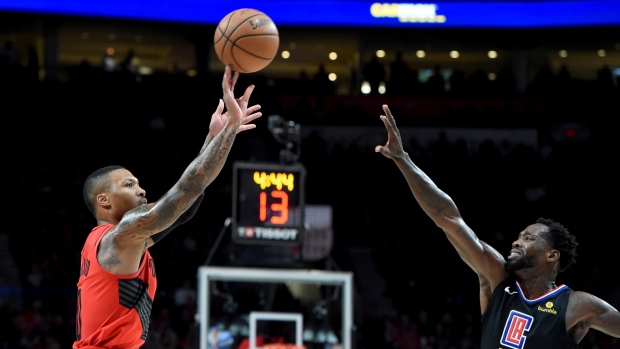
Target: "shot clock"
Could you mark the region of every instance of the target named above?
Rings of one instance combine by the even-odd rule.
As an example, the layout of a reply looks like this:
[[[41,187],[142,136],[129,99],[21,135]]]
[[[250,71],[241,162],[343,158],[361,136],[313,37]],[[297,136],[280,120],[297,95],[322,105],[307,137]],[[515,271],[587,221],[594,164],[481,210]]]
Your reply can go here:
[[[271,163],[235,162],[233,166],[233,198],[232,237],[234,242],[258,244],[274,244],[299,245],[303,234],[305,194],[305,167],[301,164],[286,165]]]

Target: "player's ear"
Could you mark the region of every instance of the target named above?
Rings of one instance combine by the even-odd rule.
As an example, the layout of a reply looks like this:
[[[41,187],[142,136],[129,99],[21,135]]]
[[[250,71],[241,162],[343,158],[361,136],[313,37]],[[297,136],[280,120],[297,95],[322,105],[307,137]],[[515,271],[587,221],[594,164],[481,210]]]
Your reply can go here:
[[[110,203],[109,197],[105,194],[98,194],[96,198],[97,205],[102,207],[105,208],[109,208],[111,204]]]
[[[557,250],[554,249],[547,252],[547,257],[548,261],[558,261],[560,258],[560,252]]]

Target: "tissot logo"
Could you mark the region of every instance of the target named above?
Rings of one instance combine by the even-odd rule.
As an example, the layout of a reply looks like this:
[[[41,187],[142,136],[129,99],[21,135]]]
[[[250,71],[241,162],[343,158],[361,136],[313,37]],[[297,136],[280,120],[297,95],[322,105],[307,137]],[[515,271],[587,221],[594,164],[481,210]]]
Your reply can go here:
[[[255,236],[254,231],[255,230],[251,227],[246,227],[248,228],[243,229],[243,232],[240,228],[239,234],[240,232],[240,236],[248,238],[252,238]]]
[[[293,241],[297,239],[299,233],[298,229],[292,229],[257,227],[238,227],[237,231],[238,237],[242,238],[251,239],[272,240]]]

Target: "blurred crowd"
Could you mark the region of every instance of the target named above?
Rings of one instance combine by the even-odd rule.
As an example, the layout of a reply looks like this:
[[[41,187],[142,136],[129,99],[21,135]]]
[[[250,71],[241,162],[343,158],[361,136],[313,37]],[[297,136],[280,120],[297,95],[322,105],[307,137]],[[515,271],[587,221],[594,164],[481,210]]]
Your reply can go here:
[[[275,114],[320,131],[323,125],[339,126],[343,135],[340,141],[322,139],[319,132],[304,134],[299,161],[307,168],[306,202],[333,206],[334,247],[332,257],[343,270],[352,270],[352,261],[346,254],[347,246],[371,246],[374,260],[387,285],[385,293],[399,313],[395,316],[357,319],[356,349],[476,349],[480,330],[477,277],[463,263],[443,235],[417,206],[397,168],[388,160],[374,152],[374,143],[345,136],[347,126],[383,127],[378,117],[385,99],[396,105],[422,97],[440,97],[446,107],[439,114],[419,116],[397,107],[393,110],[401,127],[500,127],[505,130],[525,128],[537,131],[537,144],[486,139],[473,143],[464,138],[448,138],[444,132],[433,133],[425,144],[413,136],[403,140],[413,160],[455,200],[468,224],[485,240],[505,254],[520,230],[541,216],[557,219],[574,232],[580,242],[577,266],[559,279],[575,289],[591,292],[620,308],[620,283],[609,238],[613,231],[608,222],[614,213],[607,203],[615,180],[610,170],[615,131],[611,125],[618,112],[616,102],[620,92],[608,67],[603,67],[594,81],[573,81],[565,67],[557,73],[544,66],[523,95],[499,81],[456,73],[450,89],[434,89],[424,83],[395,87],[398,81],[388,82],[386,94],[335,96],[331,88],[300,90],[314,85],[308,80],[271,82],[263,76],[242,76],[238,85],[257,84],[251,103],[261,103],[263,114]],[[75,332],[76,292],[81,244],[95,223],[80,195],[84,178],[95,169],[112,163],[128,167],[140,180],[150,201],[155,201],[177,178],[201,147],[220,92],[220,75],[193,78],[180,74],[163,73],[127,79],[127,72],[106,72],[100,67],[76,66],[69,81],[40,81],[32,71],[36,61],[25,66],[6,54],[11,48],[6,46],[0,62],[0,83],[7,93],[3,103],[2,186],[5,190],[5,219],[0,235],[7,237],[0,262],[0,349],[57,349],[71,347]],[[145,349],[198,349],[196,321],[196,273],[214,247],[219,248],[214,264],[226,264],[226,238],[220,247],[214,244],[231,209],[231,163],[235,160],[277,162],[280,145],[267,131],[265,117],[257,121],[258,128],[239,135],[225,169],[208,189],[205,201],[195,217],[152,249],[158,272],[159,285]],[[488,113],[465,108],[457,112],[449,107],[453,96],[489,100]],[[591,330],[582,347],[594,349],[620,348],[619,341]],[[519,113],[510,109],[509,96],[534,101]],[[552,127],[557,124],[573,125],[556,135]],[[496,109],[493,99],[509,100]],[[353,98],[364,105],[345,104]],[[364,289],[355,291],[363,298]]]

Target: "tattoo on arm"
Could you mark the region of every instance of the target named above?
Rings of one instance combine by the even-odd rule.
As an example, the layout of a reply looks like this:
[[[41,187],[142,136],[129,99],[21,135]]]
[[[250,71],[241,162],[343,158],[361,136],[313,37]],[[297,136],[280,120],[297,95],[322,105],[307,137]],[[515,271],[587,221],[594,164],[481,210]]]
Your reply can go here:
[[[122,264],[119,258],[113,254],[108,254],[104,260],[99,261],[102,266],[106,269],[108,269],[114,266]]]
[[[120,222],[117,228],[120,233],[117,237],[126,241],[135,240],[143,241],[172,225],[185,211],[189,209],[196,200],[221,171],[232,147],[236,134],[236,129],[229,127],[223,128],[219,134],[211,140],[205,151],[200,154],[191,162],[175,185],[157,202],[139,207],[127,213]]]

